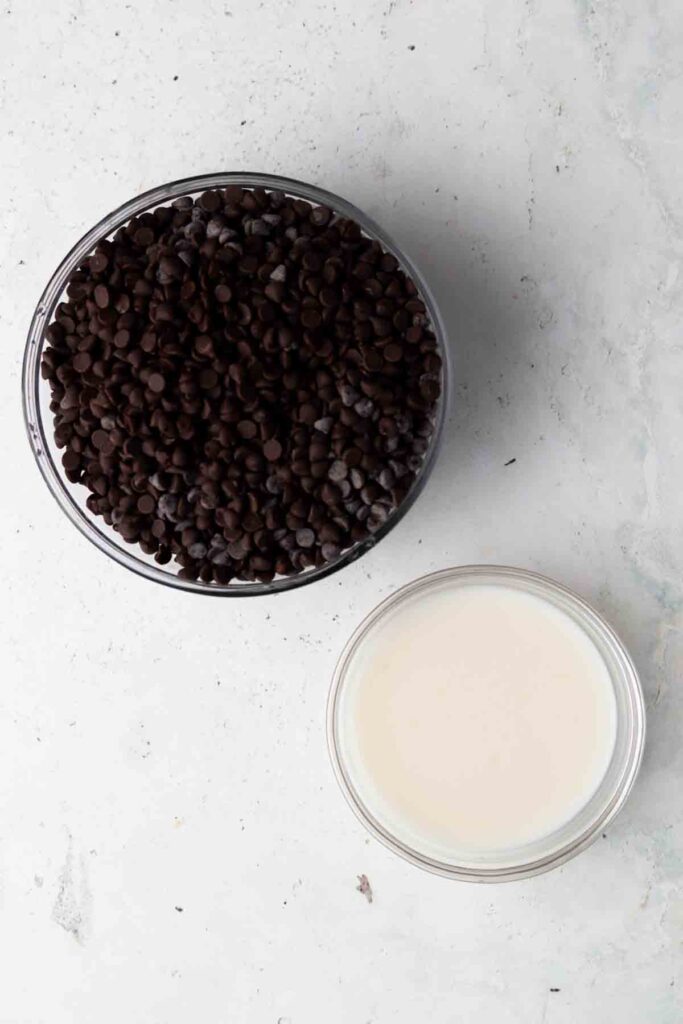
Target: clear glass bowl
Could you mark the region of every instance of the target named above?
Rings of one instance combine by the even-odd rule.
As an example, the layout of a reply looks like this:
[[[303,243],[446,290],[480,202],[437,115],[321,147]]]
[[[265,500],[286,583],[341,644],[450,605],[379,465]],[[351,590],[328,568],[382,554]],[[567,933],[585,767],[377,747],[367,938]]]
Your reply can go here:
[[[598,613],[580,597],[556,582],[534,573],[519,569],[493,566],[467,566],[447,569],[419,578],[400,589],[376,607],[356,629],[341,654],[334,673],[328,704],[327,725],[329,750],[336,777],[350,806],[369,831],[387,847],[413,864],[446,877],[478,882],[494,882],[515,880],[542,873],[563,863],[584,849],[597,838],[622,807],[634,783],[641,761],[645,736],[645,708],[638,675],[626,649],[614,631]],[[520,847],[462,862],[437,860],[397,839],[370,811],[353,781],[353,772],[344,754],[343,731],[340,726],[349,666],[357,650],[374,628],[402,603],[445,585],[497,584],[515,588],[543,599],[570,616],[591,639],[604,659],[614,688],[617,717],[615,744],[609,766],[595,793],[576,815],[559,829],[540,839]]]
[[[282,592],[323,578],[354,561],[373,547],[401,520],[425,486],[440,447],[442,430],[447,414],[449,395],[448,349],[443,322],[433,295],[419,270],[375,222],[344,199],[311,185],[272,175],[245,173],[217,173],[180,180],[159,186],[127,202],[98,223],[75,245],[55,271],[40,299],[31,323],[24,356],[22,380],[24,415],[30,443],[41,473],[58,504],[71,521],[93,544],[120,564],[150,580],[190,592],[226,596],[247,596]],[[63,471],[59,451],[54,443],[49,386],[41,377],[40,366],[46,330],[64,293],[70,275],[94,249],[100,239],[110,237],[133,217],[185,195],[195,195],[211,189],[224,188],[229,185],[275,190],[331,208],[335,212],[357,222],[367,236],[378,240],[398,261],[405,273],[413,279],[426,306],[442,359],[441,392],[429,447],[412,487],[405,499],[374,534],[342,552],[338,558],[322,566],[307,569],[296,575],[275,578],[271,583],[234,581],[224,586],[179,578],[173,566],[161,566],[135,546],[131,546],[86,507],[87,488],[69,483]]]

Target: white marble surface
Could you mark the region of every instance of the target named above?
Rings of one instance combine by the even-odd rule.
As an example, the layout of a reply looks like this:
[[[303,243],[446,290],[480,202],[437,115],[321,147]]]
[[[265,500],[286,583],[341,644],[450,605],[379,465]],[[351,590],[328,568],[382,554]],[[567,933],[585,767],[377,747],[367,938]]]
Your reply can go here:
[[[3,485],[0,748],[0,1024],[395,1024],[678,1024],[683,1018],[682,494],[683,18],[679,0],[277,0],[106,0],[4,0],[0,14],[0,261],[5,282],[0,310],[0,428],[8,485]],[[165,180],[215,169],[259,169],[299,176],[345,194],[386,225],[423,266],[445,308],[455,357],[455,403],[443,457],[419,505],[377,550],[336,578],[277,599],[223,602],[166,592],[109,563],[62,518],[32,464],[21,421],[18,380],[24,335],[38,294],[61,255],[96,219],[136,192]],[[641,779],[623,814],[591,850],[553,874],[507,887],[471,887],[422,874],[369,840],[343,803],[328,766],[323,727],[328,682],[336,655],[352,627],[381,597],[416,575],[443,565],[479,561],[521,564],[558,577],[594,601],[624,634],[642,672],[649,708],[649,743]],[[376,895],[370,905],[354,887],[365,872]]]

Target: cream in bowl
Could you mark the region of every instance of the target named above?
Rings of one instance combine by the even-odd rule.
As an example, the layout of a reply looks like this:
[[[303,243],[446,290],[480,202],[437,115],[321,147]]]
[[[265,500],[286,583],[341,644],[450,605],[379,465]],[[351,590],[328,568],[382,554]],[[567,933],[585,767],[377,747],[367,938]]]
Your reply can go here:
[[[330,703],[329,731],[333,758],[340,781],[354,808],[379,838],[408,858],[435,871],[478,880],[519,877],[557,864],[586,844],[623,801],[637,768],[643,737],[642,699],[635,670],[615,634],[587,605],[557,584],[518,570],[484,567],[448,570],[412,583],[382,604],[351,638],[337,668]]]

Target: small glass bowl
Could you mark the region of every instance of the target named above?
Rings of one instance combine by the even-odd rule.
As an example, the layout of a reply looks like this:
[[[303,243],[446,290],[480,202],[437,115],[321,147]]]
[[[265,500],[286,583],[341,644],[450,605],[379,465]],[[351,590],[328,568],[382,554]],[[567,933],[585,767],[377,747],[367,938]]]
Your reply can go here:
[[[120,564],[146,578],[181,590],[210,595],[245,596],[279,593],[326,577],[359,558],[377,544],[404,516],[423,489],[431,472],[440,447],[443,426],[447,416],[449,394],[448,349],[444,325],[434,297],[420,271],[376,223],[346,200],[315,186],[273,175],[235,172],[203,175],[167,183],[146,192],[124,204],[93,227],[66,256],[53,275],[39,301],[30,326],[23,363],[22,382],[24,415],[31,447],[41,472],[52,494],[69,519],[93,544]],[[401,504],[375,533],[342,552],[338,558],[319,567],[312,567],[292,576],[278,577],[268,583],[234,581],[227,585],[178,578],[174,565],[161,566],[135,546],[131,546],[86,507],[87,488],[69,482],[64,474],[58,447],[54,444],[49,385],[41,378],[40,367],[46,329],[52,320],[57,305],[62,300],[69,277],[102,238],[110,237],[133,217],[185,195],[194,195],[230,185],[283,191],[288,195],[331,208],[334,212],[357,222],[366,236],[376,239],[395,256],[404,272],[413,280],[426,306],[442,360],[441,391],[429,446],[411,489]]]
[[[413,864],[446,877],[475,882],[496,882],[517,880],[545,872],[569,860],[595,840],[622,807],[632,787],[641,763],[645,737],[645,709],[639,678],[629,655],[616,633],[598,613],[581,598],[560,584],[538,574],[515,568],[491,566],[467,566],[446,569],[420,578],[404,586],[377,606],[356,629],[343,650],[335,669],[328,703],[327,722],[328,745],[335,774],[345,797],[358,818],[381,843]],[[611,760],[603,779],[586,805],[563,826],[548,835],[523,846],[460,863],[434,859],[397,838],[371,813],[354,784],[349,766],[345,761],[341,722],[348,670],[355,653],[371,631],[401,604],[445,585],[498,584],[537,596],[569,615],[594,643],[606,665],[613,685],[616,702],[616,738]]]

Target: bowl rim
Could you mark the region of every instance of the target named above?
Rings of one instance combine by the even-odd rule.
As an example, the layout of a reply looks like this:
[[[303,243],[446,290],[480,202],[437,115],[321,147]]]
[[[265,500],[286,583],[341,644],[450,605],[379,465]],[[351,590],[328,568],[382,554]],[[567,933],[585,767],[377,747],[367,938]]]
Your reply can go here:
[[[638,673],[627,649],[614,629],[595,608],[575,592],[550,577],[526,569],[497,565],[474,564],[446,568],[418,577],[399,588],[374,607],[357,626],[344,646],[334,669],[328,697],[326,718],[328,751],[335,777],[348,805],[367,830],[388,849],[410,863],[434,874],[461,881],[484,883],[515,881],[539,875],[563,864],[591,845],[622,808],[632,789],[641,766],[646,736],[646,715],[644,698]],[[358,646],[370,630],[389,611],[420,590],[426,590],[443,580],[456,579],[462,582],[481,582],[483,577],[504,584],[511,581],[527,592],[541,592],[554,596],[575,610],[578,624],[592,627],[600,636],[600,643],[590,634],[602,657],[607,648],[615,658],[618,672],[610,674],[614,686],[616,674],[627,699],[625,725],[627,729],[628,745],[624,762],[612,786],[612,795],[582,833],[547,853],[524,862],[501,867],[458,865],[431,857],[398,838],[373,815],[354,786],[344,763],[338,736],[338,709],[349,663]],[[564,825],[565,829],[581,815],[580,811]],[[609,767],[603,779],[609,776]]]
[[[347,200],[325,189],[293,178],[256,172],[231,171],[202,174],[178,179],[153,187],[128,200],[101,219],[75,243],[58,265],[43,291],[31,319],[22,363],[22,407],[29,443],[40,472],[56,502],[81,534],[117,563],[147,579],[178,590],[218,597],[247,597],[283,593],[328,577],[366,554],[401,521],[420,495],[432,470],[443,439],[443,431],[450,405],[450,365],[447,333],[437,302],[424,276],[415,263],[374,220]],[[116,533],[102,522],[102,529],[78,504],[65,480],[57,467],[51,451],[51,422],[45,423],[41,410],[41,388],[45,386],[40,374],[40,362],[47,328],[57,305],[62,300],[68,277],[92,250],[100,239],[109,236],[133,217],[157,205],[167,204],[182,196],[236,184],[248,188],[279,190],[319,205],[329,206],[335,212],[357,221],[365,233],[381,242],[385,249],[396,257],[401,267],[414,281],[426,305],[442,361],[441,389],[430,443],[415,480],[405,499],[377,531],[345,551],[335,561],[288,576],[277,577],[271,582],[232,582],[226,585],[184,579],[136,553],[136,547],[124,548]]]

